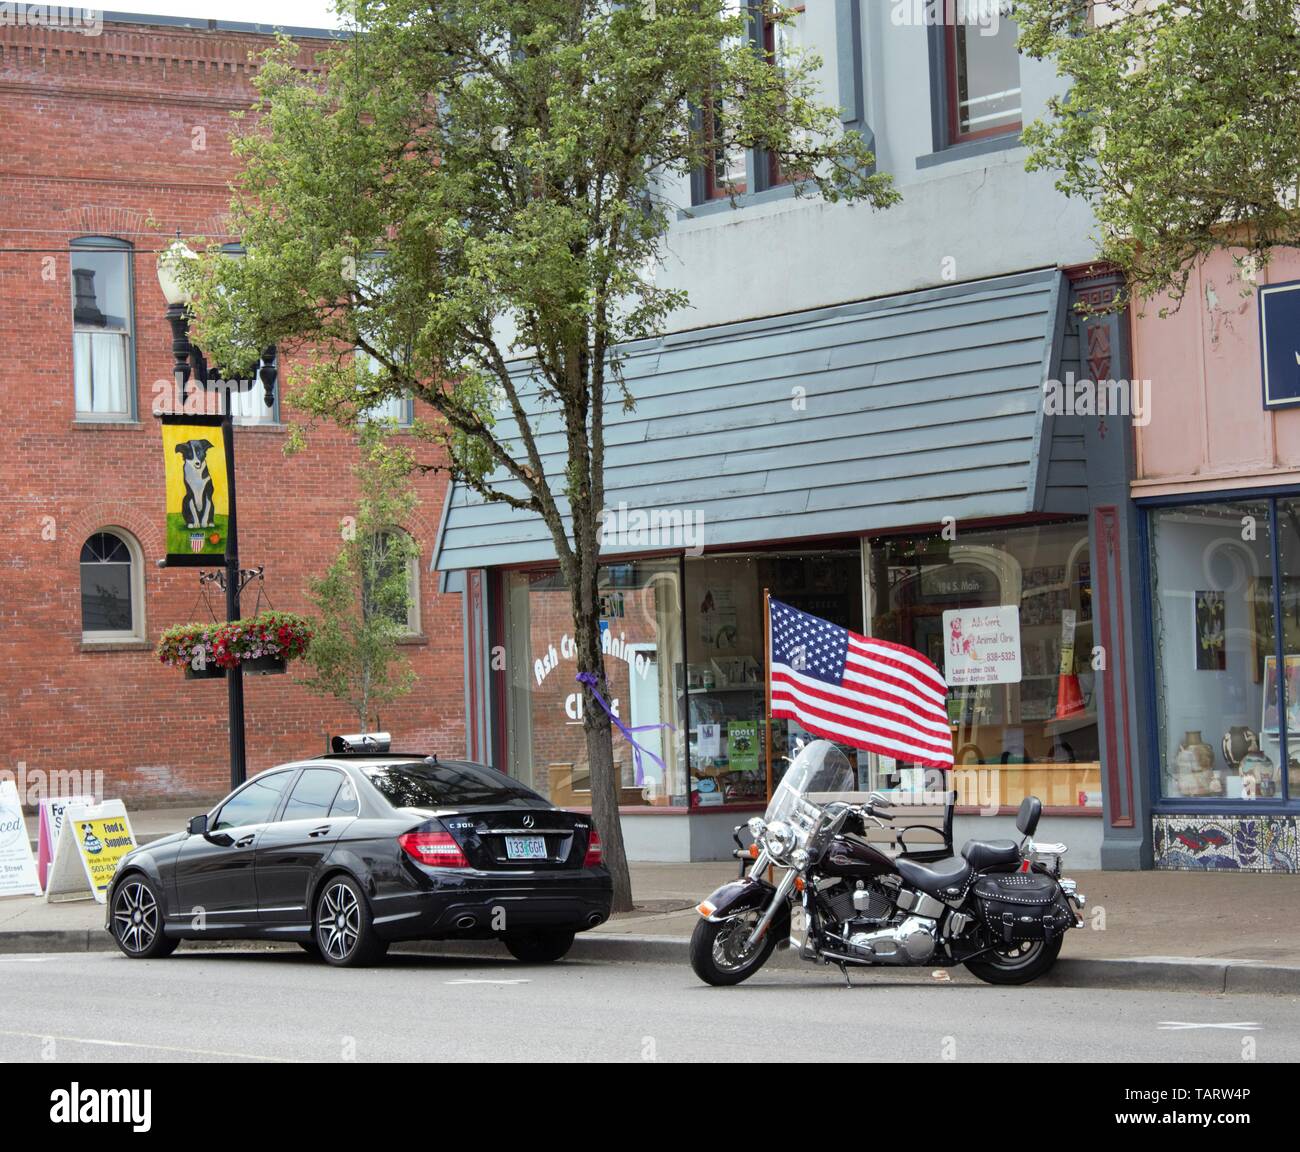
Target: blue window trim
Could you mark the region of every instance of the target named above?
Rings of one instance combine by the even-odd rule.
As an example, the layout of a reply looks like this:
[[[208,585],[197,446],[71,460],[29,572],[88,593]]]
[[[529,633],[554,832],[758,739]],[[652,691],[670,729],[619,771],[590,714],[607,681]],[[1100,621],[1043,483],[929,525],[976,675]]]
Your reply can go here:
[[[1244,501],[1265,501],[1269,510],[1270,548],[1273,579],[1273,619],[1281,621],[1280,554],[1277,529],[1277,500],[1300,497],[1300,487],[1270,487],[1137,498],[1142,608],[1141,638],[1145,660],[1145,684],[1149,705],[1145,722],[1151,754],[1148,770],[1152,814],[1201,816],[1290,815],[1300,810],[1300,798],[1290,796],[1287,724],[1279,723],[1279,753],[1282,793],[1279,798],[1247,801],[1167,797],[1162,795],[1164,752],[1159,729],[1159,681],[1156,670],[1150,512],[1164,508]],[[1284,628],[1275,626],[1275,652],[1278,668],[1284,671]],[[1278,674],[1278,716],[1284,717],[1285,675]]]
[[[1022,127],[1003,134],[953,143],[949,112],[950,98],[948,78],[948,60],[947,27],[941,20],[928,25],[929,82],[932,132],[932,153],[917,158],[916,167],[922,169],[952,161],[993,153],[1021,146]]]
[[[916,158],[916,168],[921,170],[966,159],[1012,150],[1024,146],[1020,129],[1004,135],[960,143]]]
[[[875,151],[875,136],[865,117],[865,70],[863,62],[861,0],[835,0],[835,47],[838,84],[841,101],[841,123],[845,132],[854,131],[861,135],[868,147]],[[748,149],[746,156],[746,192],[733,197],[706,199],[706,182],[703,168],[691,171],[689,186],[691,207],[677,210],[677,220],[684,220],[790,198],[796,195],[796,183],[772,185],[769,181],[769,166],[765,149]],[[766,24],[761,4],[750,7],[749,34],[751,42],[761,48],[765,42]],[[697,107],[694,111],[694,128],[702,131],[702,111]]]
[[[836,0],[835,24],[837,77],[841,108],[841,122],[845,131],[857,131],[874,151],[874,135],[866,122],[865,105],[865,73],[862,44],[862,26],[860,0]]]
[[[128,335],[130,351],[128,358],[129,381],[128,386],[128,412],[123,416],[98,417],[76,412],[74,399],[74,421],[85,424],[139,423],[138,395],[136,320],[135,312],[136,300],[134,269],[135,246],[129,241],[116,237],[97,235],[86,235],[71,239],[69,243],[70,257],[69,276],[72,281],[71,258],[77,251],[101,251],[120,252],[126,254],[127,276]],[[76,289],[70,284],[69,307]],[[75,319],[72,327],[75,332]]]

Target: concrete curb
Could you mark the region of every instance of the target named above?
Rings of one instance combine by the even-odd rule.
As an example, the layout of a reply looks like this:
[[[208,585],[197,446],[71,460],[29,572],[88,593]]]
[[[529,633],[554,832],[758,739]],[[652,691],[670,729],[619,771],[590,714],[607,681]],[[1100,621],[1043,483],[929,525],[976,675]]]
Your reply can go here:
[[[1300,967],[1266,964],[1252,961],[1167,957],[1106,959],[1063,957],[1040,983],[1052,987],[1104,988],[1120,990],[1163,990],[1225,994],[1300,995]],[[583,961],[631,964],[687,964],[689,939],[682,937],[595,932],[578,936],[572,958]],[[0,932],[0,954],[35,953],[77,953],[113,951],[116,947],[106,931],[95,929]],[[397,945],[397,951],[454,957],[508,958],[504,948],[487,941],[445,941]],[[778,949],[768,962],[767,968],[817,971],[820,967],[802,962],[795,948]],[[288,947],[270,942],[213,941],[205,942],[186,941],[184,949],[227,949],[252,946],[267,948]],[[912,969],[861,969],[862,978],[873,972],[929,972],[927,965]]]

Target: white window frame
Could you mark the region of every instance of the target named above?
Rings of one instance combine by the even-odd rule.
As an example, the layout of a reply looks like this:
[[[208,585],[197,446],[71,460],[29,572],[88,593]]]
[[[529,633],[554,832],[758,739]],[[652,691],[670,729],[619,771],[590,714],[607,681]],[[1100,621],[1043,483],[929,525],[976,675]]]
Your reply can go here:
[[[106,534],[115,537],[125,545],[130,555],[130,578],[129,582],[133,628],[126,630],[87,631],[84,626],[84,613],[81,619],[82,626],[81,633],[82,643],[89,645],[144,641],[146,634],[143,552],[136,537],[127,530],[115,525],[106,525],[88,533],[82,542],[82,549],[91,536]],[[83,574],[79,548],[78,553],[78,613],[82,614]]]
[[[132,422],[136,421],[136,375],[134,319],[134,247],[127,241],[107,236],[85,236],[72,239],[69,248],[69,289],[72,308],[74,413],[77,422],[96,423],[113,423]],[[101,329],[93,326],[79,327],[75,320],[76,297],[76,279],[73,268],[77,254],[85,252],[107,253],[119,256],[124,260],[126,272],[125,330]],[[111,335],[117,335],[125,344],[124,367],[124,403],[121,409],[105,411],[81,408],[77,399],[76,376],[76,339],[78,335]]]

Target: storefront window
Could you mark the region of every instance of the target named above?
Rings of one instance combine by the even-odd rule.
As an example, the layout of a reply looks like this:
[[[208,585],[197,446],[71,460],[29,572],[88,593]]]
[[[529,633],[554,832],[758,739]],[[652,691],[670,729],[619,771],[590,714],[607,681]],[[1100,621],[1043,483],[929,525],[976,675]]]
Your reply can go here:
[[[954,785],[959,805],[987,810],[1017,806],[1026,795],[1037,795],[1047,807],[1100,809],[1102,801],[1094,688],[1091,577],[1086,521],[983,531],[964,531],[952,542],[937,536],[873,541],[869,563],[873,605],[872,636],[908,645],[926,655],[942,670],[949,685],[948,706],[955,753]],[[925,787],[922,768],[877,756],[872,787]]]
[[[735,804],[763,804],[767,796],[767,735],[764,728],[765,702],[763,589],[778,600],[852,630],[862,632],[861,552],[856,542],[812,552],[789,552],[686,559],[685,595],[691,807],[703,809]],[[777,719],[772,730],[773,785],[779,780],[795,740],[813,738],[792,720]],[[858,750],[845,747],[851,763],[857,763]]]
[[[1279,675],[1269,503],[1241,501],[1157,509],[1149,517],[1162,796],[1235,801],[1280,797],[1282,752],[1279,713]],[[1295,526],[1287,525],[1282,544],[1284,599],[1291,607],[1284,617],[1285,680],[1300,681],[1300,622],[1294,622],[1300,580],[1287,576],[1288,569],[1300,578],[1300,553]],[[1288,722],[1293,742],[1300,740],[1300,712]],[[1286,712],[1300,708],[1300,696],[1292,694]]]
[[[615,730],[613,752],[621,784],[621,805],[686,805],[684,670],[681,652],[680,565],[678,559],[609,565],[602,569],[600,581],[601,626],[610,704],[629,728],[667,722],[676,728],[637,733],[638,742],[663,762],[662,767],[644,755],[638,768],[630,744]],[[509,772],[559,806],[589,807],[591,785],[582,712],[585,696],[575,679],[577,668],[570,595],[558,571],[512,572],[504,574],[507,687],[505,699]]]

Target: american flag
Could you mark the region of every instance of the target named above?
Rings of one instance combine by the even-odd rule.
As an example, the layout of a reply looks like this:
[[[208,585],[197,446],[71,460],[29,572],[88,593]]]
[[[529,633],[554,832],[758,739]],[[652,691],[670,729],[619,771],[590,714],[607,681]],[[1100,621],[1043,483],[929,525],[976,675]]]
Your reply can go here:
[[[773,599],[770,603],[772,716],[794,719],[811,733],[908,762],[944,768],[953,767],[952,737],[946,710],[946,683],[935,665],[916,651],[898,644],[865,637]]]

